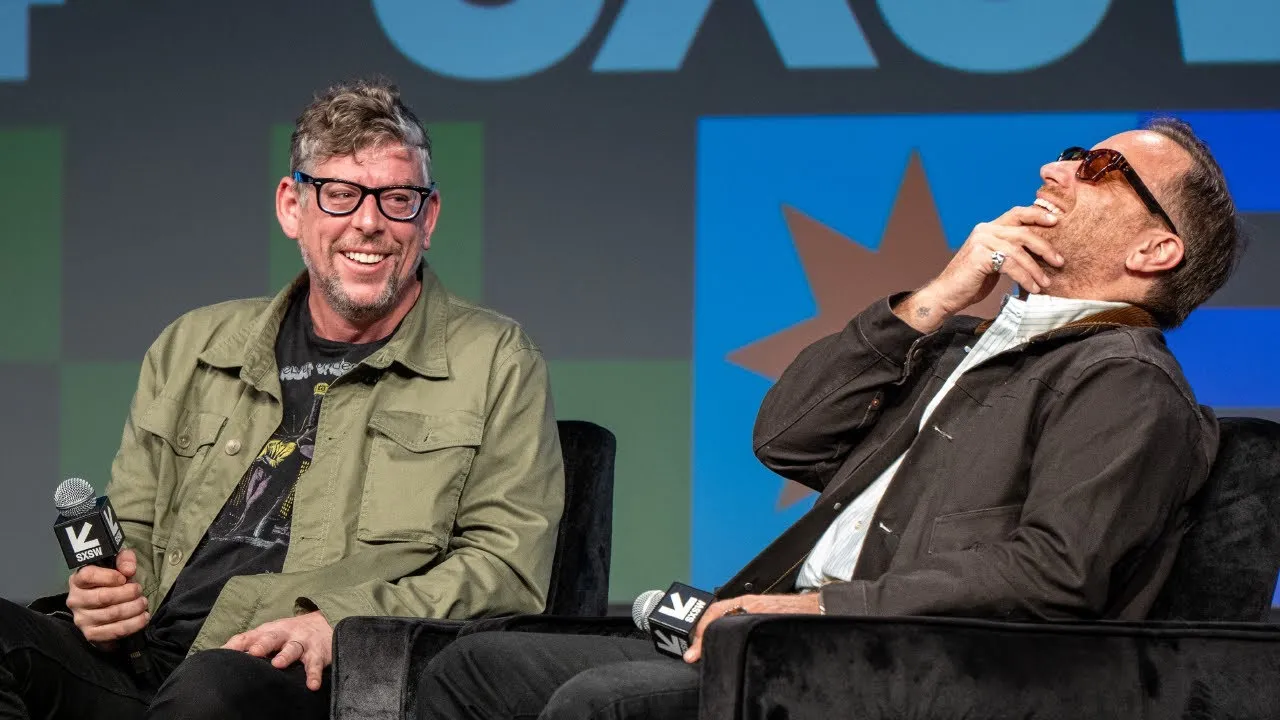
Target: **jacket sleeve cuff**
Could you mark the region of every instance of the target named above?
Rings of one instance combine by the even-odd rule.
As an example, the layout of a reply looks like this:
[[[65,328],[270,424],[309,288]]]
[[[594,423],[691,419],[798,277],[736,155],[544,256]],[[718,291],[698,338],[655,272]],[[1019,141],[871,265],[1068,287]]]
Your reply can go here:
[[[820,590],[822,613],[826,615],[836,615],[863,616],[871,614],[869,611],[865,581],[855,581],[846,582],[835,582],[824,585]]]
[[[898,317],[893,311],[893,307],[905,300],[911,293],[902,292],[877,301],[853,318],[853,325],[867,346],[887,361],[899,366],[905,365],[913,345],[925,335]]]
[[[298,615],[319,611],[332,627],[343,619],[353,616],[376,616],[386,614],[376,610],[365,593],[356,588],[351,588],[310,596],[298,597],[294,604],[294,613]]]
[[[66,604],[68,593],[59,593],[61,594],[52,595],[39,598],[31,602],[27,608],[41,614],[50,615],[56,613],[69,613],[70,611]]]

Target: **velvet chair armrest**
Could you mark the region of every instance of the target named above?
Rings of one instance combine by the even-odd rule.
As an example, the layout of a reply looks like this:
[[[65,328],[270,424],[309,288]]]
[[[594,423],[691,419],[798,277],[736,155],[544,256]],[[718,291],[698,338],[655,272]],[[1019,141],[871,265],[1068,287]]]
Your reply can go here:
[[[1035,720],[1165,718],[1280,718],[1280,626],[1249,623],[1018,623],[946,618],[872,618],[782,615],[750,615],[720,619],[707,630],[699,718],[744,720],[830,718],[1026,718]]]
[[[428,661],[455,639],[467,623],[461,621],[398,617],[350,617],[339,621],[334,630],[331,676],[331,720],[400,720],[404,715],[404,703],[408,682],[410,667],[418,656],[425,656]]]
[[[415,717],[418,680],[432,659],[461,635],[489,631],[509,631],[599,635],[623,637],[645,637],[634,625],[629,617],[609,617],[595,618],[523,615],[463,621],[394,617],[351,617],[340,621],[335,628],[333,646],[331,720],[399,720],[403,717]]]

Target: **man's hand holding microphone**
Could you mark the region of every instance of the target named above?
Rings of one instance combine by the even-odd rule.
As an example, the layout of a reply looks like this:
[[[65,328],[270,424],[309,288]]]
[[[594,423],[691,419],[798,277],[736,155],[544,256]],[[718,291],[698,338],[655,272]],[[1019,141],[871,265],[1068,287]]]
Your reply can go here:
[[[92,565],[83,566],[70,575],[66,605],[71,611],[76,625],[87,640],[104,650],[114,649],[116,641],[143,631],[150,618],[147,598],[143,596],[141,587],[134,579],[137,569],[135,550],[125,549],[116,556],[114,569]]]

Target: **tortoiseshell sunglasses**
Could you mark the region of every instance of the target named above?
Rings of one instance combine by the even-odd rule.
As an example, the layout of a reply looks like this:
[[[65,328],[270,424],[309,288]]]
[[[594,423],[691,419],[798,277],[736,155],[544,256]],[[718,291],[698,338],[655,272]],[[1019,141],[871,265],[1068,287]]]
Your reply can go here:
[[[1090,150],[1080,147],[1069,147],[1058,156],[1058,161],[1079,161],[1075,176],[1085,182],[1096,183],[1110,172],[1118,170],[1143,201],[1149,211],[1161,218],[1175,235],[1179,233],[1171,219],[1122,154],[1114,150],[1103,148]]]

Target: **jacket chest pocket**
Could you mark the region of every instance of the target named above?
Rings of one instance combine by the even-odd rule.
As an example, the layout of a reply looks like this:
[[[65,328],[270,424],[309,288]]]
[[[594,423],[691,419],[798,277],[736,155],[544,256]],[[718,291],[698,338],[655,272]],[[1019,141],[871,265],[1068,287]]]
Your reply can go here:
[[[180,484],[190,470],[204,459],[210,446],[214,444],[227,420],[226,416],[214,413],[196,411],[184,407],[180,402],[164,397],[157,397],[146,410],[138,424],[139,428],[153,435],[162,442],[158,459],[161,482],[171,478]]]
[[[370,451],[361,505],[357,538],[365,542],[398,541],[445,543],[451,534],[460,496],[482,437],[483,419],[477,414],[462,410],[434,415],[385,410],[376,412],[369,421]]]
[[[1018,527],[1022,505],[1006,505],[939,516],[934,520],[928,546],[928,554],[935,554],[967,550],[977,545],[1003,541]]]

